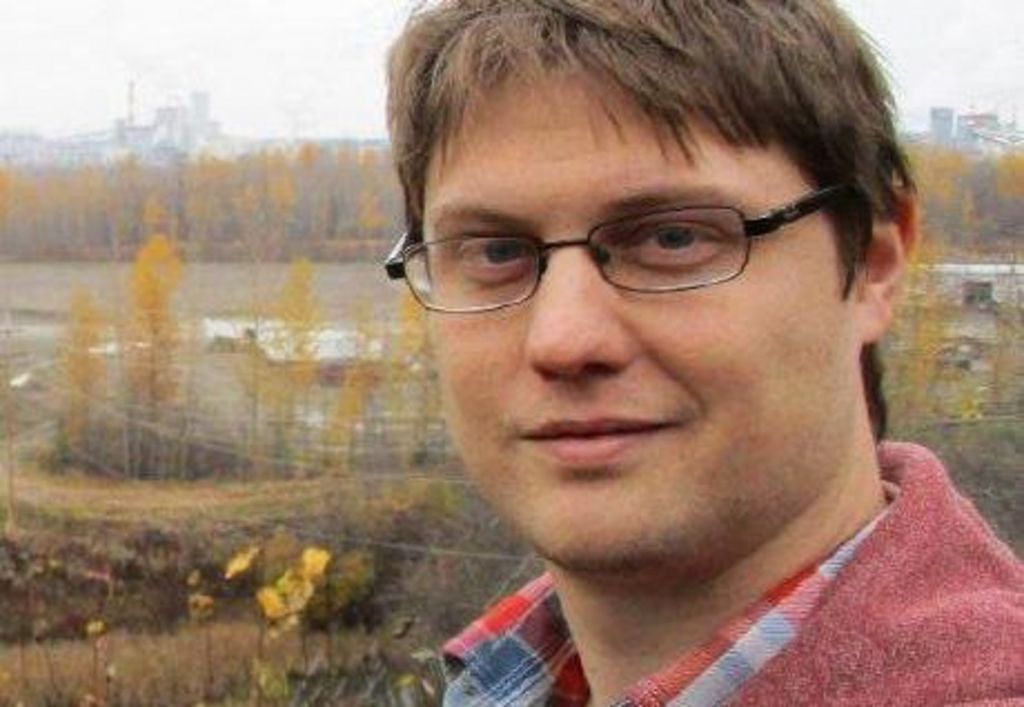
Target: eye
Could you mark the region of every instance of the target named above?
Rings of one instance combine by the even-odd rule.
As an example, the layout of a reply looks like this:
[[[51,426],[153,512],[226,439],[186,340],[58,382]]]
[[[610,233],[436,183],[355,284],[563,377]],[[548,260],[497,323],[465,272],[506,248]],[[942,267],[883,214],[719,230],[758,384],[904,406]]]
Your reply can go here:
[[[690,225],[676,224],[665,224],[657,229],[651,236],[652,239],[658,247],[668,250],[677,250],[686,248],[693,245],[699,239],[699,235]]]
[[[530,241],[519,238],[485,237],[483,238],[469,238],[450,242],[452,265],[464,281],[474,283],[478,286],[504,284],[531,278],[536,262],[535,248]]]
[[[600,233],[599,244],[609,252],[608,266],[621,272],[622,268],[638,268],[661,271],[689,271],[709,265],[731,250],[735,244],[727,227],[715,222],[705,214],[669,212],[616,223]]]
[[[468,257],[480,260],[489,264],[498,265],[511,262],[521,258],[530,257],[530,248],[524,241],[513,239],[496,239],[483,239],[468,242],[465,252]]]

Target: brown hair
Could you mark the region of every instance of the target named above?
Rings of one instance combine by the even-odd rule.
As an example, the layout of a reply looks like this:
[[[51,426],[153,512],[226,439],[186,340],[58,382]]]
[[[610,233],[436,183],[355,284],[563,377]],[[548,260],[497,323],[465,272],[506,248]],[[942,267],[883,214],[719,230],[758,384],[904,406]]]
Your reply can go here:
[[[420,4],[389,54],[388,120],[397,171],[405,193],[407,227],[412,235],[421,232],[426,176],[431,159],[457,134],[471,104],[510,78],[568,71],[612,83],[660,126],[666,127],[686,150],[690,139],[689,126],[697,119],[734,146],[779,145],[816,185],[852,184],[863,197],[830,208],[839,235],[837,244],[844,275],[844,296],[849,293],[872,236],[872,217],[894,219],[901,191],[914,189],[909,167],[896,136],[891,95],[871,47],[853,23],[829,0],[445,0]],[[862,353],[862,369],[869,410],[877,439],[884,435],[886,411],[880,388],[881,371],[874,344]]]

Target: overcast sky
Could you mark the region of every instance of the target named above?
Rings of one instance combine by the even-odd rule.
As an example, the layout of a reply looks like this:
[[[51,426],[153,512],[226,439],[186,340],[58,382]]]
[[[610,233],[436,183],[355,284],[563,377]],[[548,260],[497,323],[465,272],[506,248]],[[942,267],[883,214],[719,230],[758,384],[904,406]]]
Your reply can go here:
[[[211,93],[213,114],[228,134],[253,137],[337,136],[382,137],[385,132],[383,114],[383,56],[411,4],[406,0],[60,0],[4,1],[0,17],[0,128],[29,130],[52,136],[103,129],[127,112],[128,83],[136,82],[136,117],[146,121],[156,106],[185,99],[192,89]],[[929,106],[948,105],[958,109],[996,110],[1007,120],[1017,111],[1024,117],[1024,0],[840,0],[882,48],[896,86],[904,123],[913,129],[926,126]]]

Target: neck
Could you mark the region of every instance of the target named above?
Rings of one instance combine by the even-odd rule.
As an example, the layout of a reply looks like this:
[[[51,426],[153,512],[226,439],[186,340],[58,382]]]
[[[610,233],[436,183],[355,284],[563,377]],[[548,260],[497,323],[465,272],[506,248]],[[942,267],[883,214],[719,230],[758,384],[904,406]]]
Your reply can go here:
[[[829,489],[801,514],[749,553],[723,569],[696,577],[688,571],[674,571],[669,562],[652,571],[639,571],[629,575],[581,573],[550,567],[591,691],[591,705],[608,705],[642,678],[650,676],[707,642],[719,628],[789,577],[824,558],[883,509],[885,502],[874,455],[858,473],[845,475],[835,489]]]

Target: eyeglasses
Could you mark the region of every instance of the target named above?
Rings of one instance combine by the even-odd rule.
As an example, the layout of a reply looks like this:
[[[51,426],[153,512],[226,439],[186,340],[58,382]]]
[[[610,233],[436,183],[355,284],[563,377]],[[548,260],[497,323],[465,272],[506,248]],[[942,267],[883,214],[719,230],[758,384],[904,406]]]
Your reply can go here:
[[[705,287],[737,278],[747,266],[752,239],[764,236],[817,211],[836,199],[854,196],[859,192],[847,184],[820,189],[755,218],[747,218],[741,210],[727,206],[695,206],[654,211],[602,223],[591,229],[586,238],[545,242],[526,236],[465,236],[422,242],[405,233],[394,246],[384,265],[389,279],[405,279],[416,299],[428,310],[450,313],[488,312],[522,303],[536,293],[551,250],[573,246],[586,247],[605,281],[624,290],[645,293],[675,292]]]

